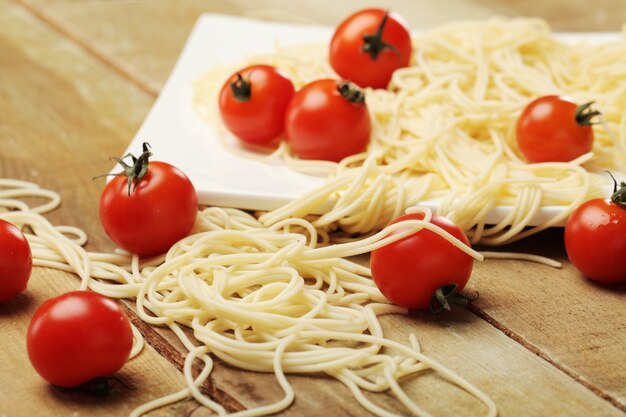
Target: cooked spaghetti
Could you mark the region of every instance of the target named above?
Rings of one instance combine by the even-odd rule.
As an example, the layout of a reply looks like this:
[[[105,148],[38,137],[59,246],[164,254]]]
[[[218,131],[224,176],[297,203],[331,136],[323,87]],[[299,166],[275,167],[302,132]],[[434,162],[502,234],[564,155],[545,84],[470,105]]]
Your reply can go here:
[[[270,155],[242,152],[248,157],[281,160],[295,169],[327,177],[327,182],[314,191],[315,199],[301,199],[260,218],[267,225],[284,218],[328,211],[316,224],[362,233],[378,230],[402,210],[419,202],[435,199],[439,214],[449,217],[468,234],[472,242],[493,245],[505,244],[561,223],[580,202],[603,194],[606,179],[592,172],[600,168],[622,167],[626,161],[626,44],[622,38],[599,45],[566,43],[557,39],[543,21],[531,19],[493,20],[485,22],[456,23],[417,35],[414,39],[414,58],[410,66],[396,71],[387,90],[365,90],[372,123],[371,142],[367,153],[350,157],[338,164],[328,162],[299,160],[291,156],[286,141]],[[594,107],[602,112],[602,123],[594,126],[595,140],[592,152],[568,163],[548,163],[528,164],[522,158],[515,139],[515,124],[520,111],[535,97],[552,94],[570,95],[579,103],[595,101]],[[287,48],[279,47],[270,55],[249,57],[246,63],[264,63],[274,65],[288,74],[298,87],[315,79],[335,76],[327,61],[327,46],[320,44]],[[195,106],[199,114],[219,130],[218,135],[232,151],[228,133],[221,129],[216,113],[216,79],[224,79],[234,68],[212,69],[195,82]],[[539,210],[549,206],[561,207],[551,217],[536,221]],[[489,216],[495,207],[509,207],[508,214],[494,222]],[[333,200],[343,207],[321,208],[327,200]],[[360,179],[358,188],[351,185],[356,178]]]
[[[412,208],[424,212],[424,219],[397,223],[370,237],[341,244],[329,244],[310,222],[300,218],[286,219],[267,227],[252,215],[239,210],[210,207],[199,212],[194,233],[177,243],[162,257],[140,261],[137,256],[123,253],[91,253],[82,248],[87,238],[83,230],[66,226],[54,226],[41,215],[57,207],[60,202],[58,194],[25,182],[0,179],[0,217],[23,229],[31,246],[34,265],[74,272],[81,280],[81,289],[90,289],[110,297],[136,299],[138,316],[147,323],[168,326],[180,339],[188,352],[183,369],[187,387],[183,390],[140,406],[131,415],[138,416],[158,407],[190,397],[221,415],[226,413],[223,407],[208,397],[197,388],[210,376],[214,356],[245,371],[273,372],[286,395],[280,401],[231,414],[238,416],[256,416],[276,413],[288,407],[296,396],[285,375],[289,373],[326,374],[342,382],[364,408],[379,416],[396,415],[369,400],[362,391],[389,391],[415,416],[430,416],[401,387],[399,379],[431,369],[485,403],[485,415],[496,416],[496,408],[492,400],[472,384],[422,353],[413,334],[407,346],[385,338],[377,316],[382,314],[402,313],[406,310],[390,304],[377,289],[366,266],[346,259],[351,256],[363,254],[425,228],[438,234],[478,260],[484,257],[429,221],[432,215],[428,209]],[[22,201],[22,197],[45,197],[49,202],[32,208]],[[196,360],[204,362],[203,371],[194,379],[191,365]],[[143,344],[140,333],[134,331],[136,341],[132,355],[139,353]],[[183,326],[193,330],[193,341],[183,330]]]

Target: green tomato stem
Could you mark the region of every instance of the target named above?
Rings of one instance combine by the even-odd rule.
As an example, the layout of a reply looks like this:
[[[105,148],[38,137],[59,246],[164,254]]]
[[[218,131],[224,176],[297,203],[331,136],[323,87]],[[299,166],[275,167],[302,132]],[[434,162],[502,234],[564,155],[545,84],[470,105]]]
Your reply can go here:
[[[451,305],[467,306],[471,300],[472,301],[478,298],[478,296],[471,298],[463,295],[458,292],[458,286],[455,284],[449,284],[438,288],[431,300],[429,306],[429,311],[434,314],[440,313],[446,310],[451,310]]]
[[[622,208],[626,209],[626,183],[623,181],[618,184],[617,180],[615,178],[611,172],[606,171],[611,177],[614,183],[613,193],[611,196],[611,201]]]
[[[582,127],[587,126],[598,123],[591,120],[597,116],[601,116],[601,112],[596,110],[592,110],[591,106],[596,102],[592,101],[591,102],[585,103],[576,107],[575,116],[576,123]]]
[[[120,158],[118,157],[113,157],[110,159],[115,161],[123,168],[122,172],[114,174],[106,174],[97,176],[92,178],[94,180],[98,178],[109,176],[118,176],[127,177],[128,193],[129,197],[131,193],[131,185],[134,192],[138,184],[147,173],[148,169],[149,157],[152,156],[149,143],[145,142],[143,144],[143,153],[138,157],[136,157],[130,153]],[[132,161],[132,165],[127,164],[124,159],[131,156]]]
[[[389,11],[386,11],[381,22],[376,31],[372,34],[367,33],[363,35],[363,45],[361,49],[364,52],[370,55],[373,60],[377,60],[380,53],[384,50],[391,50],[397,55],[398,59],[401,59],[401,54],[395,46],[387,43],[382,40],[383,31],[388,19]]]
[[[249,100],[251,96],[251,83],[249,79],[245,80],[239,72],[236,75],[237,79],[230,84],[231,90],[236,100],[240,102],[245,102]]]
[[[349,82],[347,81],[340,81],[337,86],[337,90],[343,98],[347,100],[352,103],[359,104],[363,104],[365,101],[365,95],[363,91]]]

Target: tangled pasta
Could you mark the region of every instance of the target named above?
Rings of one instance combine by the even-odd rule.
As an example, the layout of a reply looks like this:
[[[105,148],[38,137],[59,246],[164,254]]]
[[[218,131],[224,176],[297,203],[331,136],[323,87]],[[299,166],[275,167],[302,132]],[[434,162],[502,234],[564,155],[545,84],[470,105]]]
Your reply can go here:
[[[41,214],[58,207],[61,198],[55,193],[21,181],[0,180],[0,217],[23,229],[32,248],[34,265],[55,268],[75,273],[81,280],[81,288],[95,291],[110,297],[136,299],[138,316],[147,323],[167,326],[178,336],[188,352],[183,370],[187,385],[184,390],[140,406],[131,415],[138,416],[156,408],[191,396],[221,416],[227,411],[197,388],[211,375],[213,356],[241,369],[260,372],[273,372],[285,394],[283,400],[231,414],[238,416],[261,416],[281,411],[293,402],[295,395],[285,375],[289,373],[324,373],[342,382],[364,408],[379,416],[395,416],[363,395],[363,391],[389,391],[415,416],[431,416],[408,396],[399,383],[399,379],[431,369],[485,403],[486,416],[495,416],[496,408],[492,400],[473,385],[422,353],[414,334],[408,346],[385,338],[377,316],[392,313],[405,313],[404,309],[390,304],[375,286],[368,267],[345,258],[366,253],[424,228],[439,234],[461,250],[480,260],[483,256],[430,222],[431,210],[420,208],[411,209],[424,212],[424,219],[407,221],[390,226],[371,236],[339,244],[329,244],[312,223],[302,218],[284,219],[268,227],[250,214],[239,210],[210,207],[199,212],[194,233],[177,243],[164,256],[142,261],[135,255],[92,253],[82,248],[86,241],[85,232],[73,227],[52,225]],[[32,196],[47,198],[49,202],[32,208],[18,198]],[[204,363],[203,371],[194,379],[191,366],[196,359]],[[139,352],[143,344],[140,333],[134,330],[136,341],[132,356]],[[193,340],[183,330],[184,326],[193,330]]]
[[[566,43],[557,39],[544,21],[533,19],[492,20],[485,22],[463,22],[449,25],[414,36],[414,57],[410,66],[395,71],[388,89],[365,90],[372,126],[372,134],[368,152],[350,157],[340,163],[298,160],[289,154],[288,144],[284,142],[272,154],[260,156],[246,151],[244,156],[272,160],[278,159],[297,170],[327,177],[326,182],[313,192],[318,198],[314,201],[304,199],[261,218],[268,224],[291,215],[329,213],[335,219],[334,227],[361,233],[379,230],[401,210],[424,201],[433,203],[439,213],[453,220],[467,233],[473,243],[496,245],[509,243],[563,222],[580,202],[602,195],[607,185],[606,179],[595,173],[598,169],[621,167],[626,161],[626,43],[622,38],[599,45]],[[520,111],[535,97],[553,94],[570,95],[579,103],[594,101],[594,106],[602,112],[602,123],[594,127],[595,139],[592,152],[570,162],[528,164],[522,158],[515,139],[515,124]],[[327,47],[321,44],[277,49],[273,54],[249,58],[249,63],[273,64],[288,74],[298,87],[316,79],[336,76],[327,62]],[[215,79],[223,79],[231,69],[213,69],[195,82],[195,106],[199,114],[214,126],[220,124],[216,116]],[[360,201],[338,211],[328,200],[341,204],[346,201]],[[505,215],[495,218],[492,211],[500,206],[509,208]],[[218,128],[218,135],[229,149],[228,134]],[[542,208],[559,207],[553,214],[543,215]],[[355,178],[361,178],[358,189],[351,185]]]

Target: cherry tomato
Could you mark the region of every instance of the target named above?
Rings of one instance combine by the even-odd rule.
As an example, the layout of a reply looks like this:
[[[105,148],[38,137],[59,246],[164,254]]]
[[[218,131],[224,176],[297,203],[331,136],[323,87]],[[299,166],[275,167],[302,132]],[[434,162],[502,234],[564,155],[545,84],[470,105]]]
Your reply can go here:
[[[219,96],[219,108],[223,122],[230,131],[241,140],[253,144],[261,145],[267,144],[282,134],[284,130],[284,123],[285,111],[295,92],[292,82],[280,71],[270,65],[253,65],[235,73],[224,83]]]
[[[590,110],[590,102],[579,107],[567,97],[553,95],[541,97],[531,102],[522,112],[518,120],[516,128],[518,145],[521,151],[529,162],[568,162],[592,150],[594,138],[590,120],[600,112]]]
[[[79,386],[93,379],[114,374],[127,362],[133,345],[133,336],[129,321],[116,302],[99,294],[87,291],[74,291],[48,300],[40,306],[31,320],[27,333],[27,349],[30,361],[37,372],[47,381],[56,386],[68,388]]]
[[[388,84],[394,71],[399,68],[408,66],[411,56],[412,49],[410,35],[405,20],[397,14],[380,9],[364,9],[350,16],[338,26],[331,40],[329,52],[330,63],[339,76],[352,82],[362,87],[385,88]]]
[[[196,192],[191,182],[182,171],[171,165],[164,162],[148,161],[150,153],[144,146],[144,152],[132,167],[121,162],[126,171],[122,176],[117,176],[106,185],[100,198],[99,215],[104,229],[112,241],[127,251],[143,256],[155,255],[166,252],[174,243],[188,235],[194,224],[198,208]],[[132,179],[128,184],[128,177]]]
[[[573,265],[589,279],[605,284],[610,284],[626,281],[626,185],[622,182],[620,188],[616,187],[614,194],[610,200],[599,198],[588,201],[579,206],[570,216],[566,222],[564,238],[567,255]]]
[[[337,162],[350,155],[365,151],[370,137],[370,120],[363,93],[347,82],[328,79],[322,79],[308,84],[298,91],[287,108],[286,119],[286,135],[293,153],[303,159],[329,160]]]
[[[436,293],[439,288],[448,303],[466,303],[467,299],[456,293],[463,289],[469,280],[473,266],[473,258],[434,232],[423,229],[411,235],[375,250],[371,254],[371,272],[374,280],[380,291],[395,304],[409,308],[418,309],[430,308],[439,310],[439,302],[445,307],[445,303]],[[456,225],[446,218],[438,215],[433,215],[431,223],[440,227],[470,247],[470,244],[466,236]],[[425,216],[421,213],[402,215],[389,224],[393,224],[406,220],[422,220]]]
[[[26,290],[27,284],[31,274],[32,266],[32,256],[29,244],[22,232],[14,225],[4,220],[0,219],[0,302],[6,301],[18,294]]]

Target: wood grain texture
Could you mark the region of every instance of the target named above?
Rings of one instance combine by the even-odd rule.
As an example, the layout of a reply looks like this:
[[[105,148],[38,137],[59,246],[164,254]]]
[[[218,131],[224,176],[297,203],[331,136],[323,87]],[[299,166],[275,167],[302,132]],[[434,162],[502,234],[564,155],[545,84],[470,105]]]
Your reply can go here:
[[[563,245],[562,229],[555,229],[505,248],[512,251],[541,254],[563,262],[563,268],[556,269],[533,263],[490,259],[476,266],[470,288],[479,291],[481,296],[474,304],[474,311],[524,345],[621,409],[626,412],[626,290],[626,283],[608,287],[598,285],[584,278],[567,260]]]
[[[114,67],[121,73],[130,78],[147,91],[157,94],[170,72],[198,16],[204,12],[228,14],[270,20],[315,24],[334,25],[358,7],[381,5],[376,1],[347,0],[340,2],[329,0],[287,2],[280,0],[187,0],[183,1],[161,0],[144,1],[138,0],[115,2],[96,0],[81,1],[63,0],[18,0],[39,16]],[[424,28],[456,18],[483,18],[489,16],[489,10],[477,5],[468,5],[465,0],[447,0],[442,4],[428,2],[429,13],[425,14],[412,0],[393,0],[385,3],[382,7],[391,7],[401,13],[415,27]],[[158,60],[153,57],[157,50],[159,55]]]
[[[483,19],[494,16],[516,17],[520,15],[544,18],[557,31],[619,31],[626,20],[626,6],[622,0],[598,0],[591,9],[587,0],[528,1],[476,0],[442,0],[435,2],[424,0],[401,0],[377,1],[347,0],[340,2],[329,0],[287,2],[280,0],[187,0],[183,1],[163,0],[152,0],[148,2],[137,0],[114,2],[98,0],[75,1],[71,0],[18,0],[42,18],[79,43],[147,91],[156,95],[167,78],[198,16],[202,13],[221,13],[268,20],[334,26],[356,9],[364,7],[388,7],[402,14],[413,29],[424,29],[462,19]],[[153,58],[157,52],[159,59]]]
[[[102,184],[91,182],[92,175],[110,170],[111,163],[106,156],[120,153],[150,107],[152,99],[86,55],[71,42],[59,37],[22,7],[0,0],[0,144],[0,176],[36,182],[43,186],[59,191],[63,198],[62,207],[48,216],[53,222],[77,225],[89,232],[92,247],[103,250],[112,246],[101,231],[97,215],[97,203]],[[0,415],[13,416],[39,415],[62,416],[89,411],[90,415],[126,415],[135,407],[156,398],[184,388],[183,379],[175,367],[149,347],[138,357],[130,361],[117,376],[124,384],[116,384],[110,397],[100,398],[90,395],[55,391],[38,376],[30,365],[25,350],[25,334],[30,318],[37,307],[48,298],[78,288],[78,279],[74,276],[57,271],[35,268],[27,292],[11,301],[0,304],[0,331],[2,338],[0,397]],[[181,403],[157,414],[168,415],[190,405]]]
[[[279,2],[119,1],[18,0],[0,0],[0,176],[30,180],[62,193],[63,206],[49,216],[54,222],[76,225],[88,231],[91,249],[110,250],[112,246],[99,226],[97,203],[102,184],[90,178],[111,168],[107,157],[122,152],[147,113],[200,11],[216,11],[294,21],[290,6],[281,9]],[[625,412],[625,293],[624,287],[609,290],[591,285],[566,264],[562,271],[522,262],[489,260],[478,265],[469,290],[481,292],[473,312],[461,311],[434,319],[417,313],[407,317],[390,316],[384,319],[387,336],[405,342],[408,331],[416,331],[425,351],[485,390],[498,403],[501,416],[615,416]],[[276,400],[282,395],[272,376],[241,372],[219,363],[206,390],[232,410]],[[316,376],[290,376],[298,396],[295,405],[282,415],[313,416],[328,414],[343,416],[364,415],[341,384]],[[480,415],[483,410],[477,402],[432,374],[407,382],[411,393],[437,415]],[[14,353],[0,358],[0,367],[6,363],[14,378],[0,377],[0,416],[4,410],[4,386],[29,368],[19,350],[24,337],[18,326],[30,318],[31,290],[0,312],[0,329],[17,332],[10,342],[0,342]],[[33,381],[16,389],[19,398],[42,397],[31,409],[8,409],[7,415],[36,415],[37,410],[51,410],[51,416],[91,410],[92,400],[81,396],[61,399]],[[146,365],[122,371],[133,387],[146,376],[155,383],[145,388],[151,395],[171,388],[172,381],[181,381],[178,373],[170,380],[172,368],[150,349],[139,357]],[[551,231],[506,249],[533,252],[564,259],[560,233]],[[175,365],[180,366],[182,350],[169,331],[144,327],[149,340]],[[304,20],[328,23],[355,8],[344,5],[305,15]],[[207,411],[184,402],[171,409],[172,415],[207,415]],[[106,415],[124,415],[131,407],[122,391],[119,398]],[[67,274],[36,272],[48,276],[71,281]],[[379,401],[393,408],[396,402],[383,395]],[[474,9],[477,17],[488,14],[489,8]],[[159,364],[156,376],[151,373],[154,360]]]
[[[425,313],[413,313],[408,316],[386,316],[381,319],[388,338],[407,344],[409,333],[416,333],[426,354],[452,369],[487,393],[498,405],[499,416],[518,416],[539,417],[550,415],[577,417],[596,416],[622,416],[623,413],[522,346],[514,342],[506,335],[467,311],[457,310],[446,316],[433,317]],[[361,416],[366,414],[343,385],[321,376],[288,376],[298,396],[293,406],[279,415],[284,416]],[[423,375],[405,379],[404,386],[422,407],[436,415],[477,417],[485,414],[485,408],[475,399],[435,374],[427,372]],[[247,405],[261,404],[282,398],[273,376],[236,371],[222,366],[216,369],[213,376],[216,383],[228,392],[237,394],[241,402]],[[404,415],[409,413],[389,394],[375,394],[369,396],[385,407]]]
[[[408,315],[388,315],[381,318],[386,337],[408,345],[408,337],[411,332],[416,334],[425,353],[479,387],[496,402],[500,417],[557,415],[571,417],[602,416],[624,416],[623,412],[531,350],[511,339],[509,334],[500,330],[471,312],[460,309],[447,314],[434,317],[427,313],[414,312]],[[296,399],[293,405],[278,415],[288,417],[318,417],[322,415],[353,417],[368,415],[342,384],[321,374],[309,375],[288,375],[296,393]],[[471,417],[484,415],[485,409],[477,400],[434,373],[426,372],[405,380],[403,384],[410,396],[434,415],[460,415]],[[216,388],[228,395],[247,408],[261,405],[280,400],[283,394],[273,375],[238,370],[217,360],[211,379]],[[380,405],[397,413],[408,415],[406,411],[391,394],[367,394]],[[183,349],[171,333],[157,327],[156,330],[176,348]],[[207,409],[199,408],[191,414],[195,417],[203,417],[211,415]]]
[[[53,388],[36,373],[30,364],[25,347],[26,333],[30,319],[35,311],[43,302],[51,297],[77,289],[78,281],[74,275],[43,268],[35,268],[29,282],[28,291],[5,303],[0,303],[0,328],[2,352],[0,363],[2,371],[0,382],[0,416],[36,416],[43,415],[57,417],[87,413],[94,416],[120,416],[127,415],[136,407],[155,398],[175,392],[185,387],[184,381],[181,375],[171,363],[159,355],[149,346],[138,356],[130,360],[115,376],[117,380],[112,381],[110,395],[100,396],[83,392],[61,391]],[[156,412],[155,415],[164,416],[172,413],[179,415],[192,404],[182,402]]]
[[[509,16],[541,17],[550,22],[555,31],[571,32],[586,31],[596,31],[601,32],[612,31],[619,32],[626,21],[626,4],[621,0],[596,0],[592,2],[585,0],[563,0],[549,1],[535,0],[517,1],[495,0],[471,0],[478,6],[492,10],[494,14]]]
[[[121,305],[133,323],[153,349],[175,366],[178,371],[183,372],[185,357],[187,351],[182,344],[169,329],[158,329],[142,321],[135,313],[134,303],[130,300],[125,300]],[[212,374],[203,383],[200,387],[201,391],[215,401],[223,406],[226,411],[233,412],[244,410],[245,408],[235,397],[216,385]],[[196,361],[192,366],[192,372],[195,378],[201,373],[204,365],[201,361]]]
[[[59,191],[63,199],[63,209],[50,214],[50,218],[59,223],[73,224],[85,230],[91,238],[90,247],[101,250],[114,248],[104,235],[98,219],[97,207],[104,180],[92,181],[92,177],[110,171],[112,164],[108,157],[121,154],[151,107],[153,99],[84,52],[73,43],[39,22],[28,10],[4,1],[0,10],[0,135],[2,142],[0,176],[36,182],[44,187]]]

